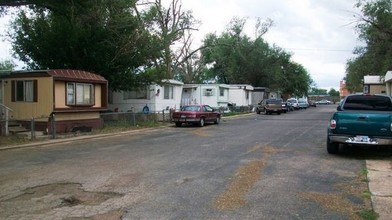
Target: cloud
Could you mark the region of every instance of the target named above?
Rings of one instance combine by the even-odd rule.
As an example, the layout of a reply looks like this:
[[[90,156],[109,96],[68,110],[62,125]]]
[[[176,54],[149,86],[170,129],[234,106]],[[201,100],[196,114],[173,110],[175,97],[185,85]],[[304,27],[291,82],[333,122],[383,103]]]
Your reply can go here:
[[[270,18],[274,21],[274,25],[264,37],[269,43],[274,44],[287,50],[293,52],[293,61],[300,63],[307,69],[318,87],[328,89],[333,88],[338,89],[339,82],[345,75],[345,71],[346,61],[354,56],[351,51],[357,46],[361,45],[354,30],[354,13],[358,13],[358,9],[354,7],[356,0],[349,0],[345,1],[337,0],[278,0],[245,0],[213,1],[207,0],[189,1],[183,0],[184,7],[192,10],[195,17],[203,22],[198,35],[202,37],[207,33],[221,33],[232,18],[235,16],[248,18],[248,25],[246,29],[246,34],[252,38],[254,29],[253,25],[256,18]]]

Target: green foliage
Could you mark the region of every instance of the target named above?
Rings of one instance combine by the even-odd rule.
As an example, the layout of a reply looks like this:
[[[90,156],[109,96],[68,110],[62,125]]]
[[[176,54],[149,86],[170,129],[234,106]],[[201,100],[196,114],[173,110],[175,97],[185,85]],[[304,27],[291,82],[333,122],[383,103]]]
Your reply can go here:
[[[321,89],[314,87],[312,87],[309,92],[309,94],[314,95],[324,95],[328,94],[326,89]]]
[[[172,0],[168,8],[162,6],[161,0],[155,0],[150,3],[151,7],[141,13],[140,14],[141,19],[144,23],[148,31],[157,39],[156,43],[161,46],[159,53],[159,60],[155,61],[155,65],[161,67],[163,76],[165,78],[174,78],[176,74],[176,70],[180,69],[184,62],[181,57],[187,48],[187,42],[183,42],[182,44],[177,44],[181,47],[177,53],[172,49],[172,45],[181,40],[193,31],[199,23],[193,16],[192,11],[183,11],[182,9],[181,0]]]
[[[0,61],[0,72],[1,70],[6,71],[12,71],[16,66],[14,62],[10,60],[2,60],[4,61]]]
[[[347,74],[347,78],[346,85],[349,90],[354,92],[362,90],[362,80],[364,75],[385,75],[386,72],[392,68],[392,3],[390,0],[364,1],[359,0],[356,6],[361,9],[362,14],[356,28],[360,39],[367,45],[362,48],[357,48],[355,52],[358,56],[348,61],[346,70]]]
[[[340,95],[339,91],[338,91],[333,88],[331,88],[328,93],[328,95],[332,97],[335,96],[340,96]]]
[[[15,54],[32,69],[56,69],[60,68],[79,69],[97,73],[108,79],[110,87],[114,90],[122,89],[126,90],[156,80],[160,75],[150,76],[145,80],[140,80],[140,76],[148,70],[159,56],[160,46],[156,43],[156,38],[149,33],[141,24],[134,12],[135,2],[126,0],[108,1],[79,0],[77,1],[62,1],[51,5],[50,10],[36,5],[31,6],[28,10],[21,9],[17,18],[13,23],[13,31],[10,36]],[[152,70],[148,73],[157,73]]]
[[[219,36],[215,34],[210,34],[205,37],[204,42],[205,49],[201,50],[202,54],[202,63],[211,67],[209,73],[209,81],[214,81],[219,83],[234,84],[250,84],[257,87],[268,87],[286,94],[299,96],[306,95],[312,81],[310,76],[302,65],[291,61],[291,54],[275,46],[270,46],[260,35],[254,40],[242,33],[247,19],[234,18],[228,26],[227,30]]]
[[[182,11],[181,0],[172,0],[167,9],[163,7],[160,0],[146,2],[141,11],[136,0],[120,0],[116,1],[102,0],[85,0],[63,1],[39,0],[14,1],[10,0],[0,6],[9,6],[16,2],[28,5],[28,8],[20,8],[18,17],[13,23],[12,31],[9,35],[16,56],[32,69],[56,69],[60,68],[79,69],[97,73],[108,79],[111,90],[127,90],[155,82],[159,82],[164,78],[176,78],[188,83],[201,83],[207,81],[223,83],[243,83],[270,88],[287,94],[300,96],[306,94],[312,81],[304,67],[291,61],[291,54],[275,46],[270,46],[262,37],[274,23],[269,19],[263,22],[259,18],[256,23],[254,40],[243,34],[246,18],[234,18],[220,36],[213,34],[207,35],[202,46],[194,51],[190,51],[191,33],[198,24],[190,11]],[[173,51],[172,45],[181,41],[183,44],[178,51]],[[201,50],[201,55],[197,54],[197,50]]]

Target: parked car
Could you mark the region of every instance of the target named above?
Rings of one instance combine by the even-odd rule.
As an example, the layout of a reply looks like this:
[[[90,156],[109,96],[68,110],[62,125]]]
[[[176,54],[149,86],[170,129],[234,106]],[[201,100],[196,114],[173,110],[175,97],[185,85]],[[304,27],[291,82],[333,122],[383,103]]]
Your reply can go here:
[[[299,105],[298,100],[294,98],[291,98],[286,101],[289,102],[290,102],[294,109],[299,110]]]
[[[315,101],[311,100],[308,101],[309,107],[317,107],[317,105]]]
[[[260,102],[258,106],[256,106],[256,113],[259,114],[262,112],[265,112],[265,114],[270,114],[274,113],[281,114],[282,110],[282,106],[283,100],[281,99],[265,99],[261,102]]]
[[[282,112],[285,113],[286,113],[293,110],[291,104],[290,106],[289,102],[282,102]]]
[[[201,127],[202,127],[207,123],[212,123],[219,124],[220,122],[221,114],[217,111],[208,105],[186,105],[181,108],[180,111],[173,112],[172,118],[172,122],[174,122],[177,127],[180,127],[183,123],[199,125]]]
[[[305,100],[299,100],[298,103],[300,109],[307,109],[309,105],[307,101]]]
[[[323,100],[317,101],[316,104],[331,104],[331,101],[324,99]]]

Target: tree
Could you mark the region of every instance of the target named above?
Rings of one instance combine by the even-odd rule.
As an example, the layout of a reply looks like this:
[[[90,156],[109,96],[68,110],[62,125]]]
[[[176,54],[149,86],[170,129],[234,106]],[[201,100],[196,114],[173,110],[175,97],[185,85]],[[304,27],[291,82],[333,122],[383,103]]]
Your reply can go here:
[[[109,1],[75,0],[73,1],[45,1],[51,3],[50,6],[31,5],[28,10],[20,9],[18,17],[13,23],[13,30],[10,34],[15,55],[32,69],[45,69],[64,68],[79,69],[94,72],[103,76],[109,81],[109,85],[112,90],[127,90],[159,80],[157,68],[153,66],[154,61],[159,59],[161,49],[157,38],[151,35],[144,27],[135,12],[135,2],[127,0]]]
[[[309,92],[309,94],[314,95],[324,95],[328,94],[326,89],[322,89],[314,87],[312,87]]]
[[[255,31],[260,34],[253,40],[244,34],[243,30],[247,20],[243,18],[233,18],[226,30],[219,36],[215,34],[211,34],[207,35],[204,41],[205,48],[202,51],[202,62],[206,65],[211,66],[209,73],[211,81],[215,81],[219,83],[234,84],[250,84],[257,87],[267,87],[279,91],[288,95],[296,95],[298,96],[306,94],[312,81],[305,68],[301,65],[291,61],[291,54],[275,46],[271,47],[262,37],[262,33],[266,33],[265,27],[263,32]],[[268,27],[273,23],[267,20],[268,23],[261,26]]]
[[[392,3],[390,0],[364,1],[359,0],[356,6],[361,9],[361,15],[357,15],[359,20],[356,26],[359,38],[367,45],[361,48],[357,48],[354,52],[358,57],[352,59],[347,62],[346,73],[347,71],[347,79],[346,86],[351,91],[361,91],[363,75],[383,75],[392,68]]]
[[[329,96],[333,97],[336,96],[334,97],[339,96],[340,96],[340,95],[339,91],[338,91],[333,88],[331,88],[328,93]]]
[[[145,3],[152,6],[142,13],[138,13],[146,25],[148,30],[156,37],[161,47],[160,59],[155,61],[155,66],[162,67],[164,78],[173,78],[177,74],[172,70],[179,70],[179,67],[185,63],[194,53],[190,51],[191,37],[191,33],[196,30],[199,23],[193,16],[191,11],[182,9],[182,4],[181,0],[171,0],[169,7],[165,8],[162,4],[162,0],[156,0],[152,3]],[[180,48],[174,51],[173,46]],[[185,57],[184,54],[190,55]],[[178,51],[178,53],[174,52]]]
[[[0,61],[0,75],[1,73],[1,72],[10,71],[12,71],[16,66],[14,62],[10,60],[2,60],[4,61]]]

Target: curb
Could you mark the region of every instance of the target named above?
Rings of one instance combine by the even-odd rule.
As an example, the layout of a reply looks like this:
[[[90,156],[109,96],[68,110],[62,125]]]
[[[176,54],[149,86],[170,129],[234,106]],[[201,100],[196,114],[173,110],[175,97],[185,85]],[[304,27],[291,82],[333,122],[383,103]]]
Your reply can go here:
[[[366,160],[366,165],[368,172],[367,176],[369,183],[368,182],[369,190],[371,193],[371,200],[374,211],[379,215],[379,220],[384,220],[391,219],[392,213],[392,161],[388,160]]]

